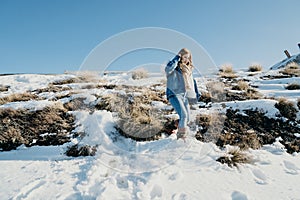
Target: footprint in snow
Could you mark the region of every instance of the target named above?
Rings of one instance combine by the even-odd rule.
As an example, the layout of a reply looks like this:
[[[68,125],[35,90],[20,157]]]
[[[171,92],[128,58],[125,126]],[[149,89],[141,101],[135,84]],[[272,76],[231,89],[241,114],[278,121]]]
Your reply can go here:
[[[188,198],[186,194],[182,193],[180,194],[175,194],[172,196],[172,200],[187,200]]]
[[[161,186],[157,185],[155,185],[152,189],[151,194],[150,192],[151,199],[159,199],[161,198],[163,194],[162,195],[163,191],[163,190]]]
[[[252,172],[253,176],[254,174],[254,178],[256,182],[256,183],[264,185],[267,184],[267,177],[262,171],[257,169],[253,169]]]
[[[292,163],[288,161],[283,161],[283,165],[286,172],[286,173],[294,175],[297,175],[298,173],[299,168],[293,163]]]
[[[46,181],[42,180],[40,179],[41,178],[37,179],[29,183],[25,186],[22,188],[21,189],[18,195],[16,195],[16,199],[25,199],[29,197],[32,193],[36,191],[46,183]]]
[[[247,196],[244,194],[238,191],[234,191],[231,196],[232,200],[248,200]]]
[[[128,187],[128,181],[126,177],[122,177],[118,176],[117,179],[117,186],[121,189],[122,188],[123,189],[127,189]]]

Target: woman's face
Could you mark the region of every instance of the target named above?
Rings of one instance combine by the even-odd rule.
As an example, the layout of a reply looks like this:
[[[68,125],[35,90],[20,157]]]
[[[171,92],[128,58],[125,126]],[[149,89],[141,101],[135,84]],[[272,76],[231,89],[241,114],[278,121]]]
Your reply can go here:
[[[190,57],[189,53],[187,54],[185,54],[181,56],[181,61],[183,64],[187,64],[189,61],[189,57]]]

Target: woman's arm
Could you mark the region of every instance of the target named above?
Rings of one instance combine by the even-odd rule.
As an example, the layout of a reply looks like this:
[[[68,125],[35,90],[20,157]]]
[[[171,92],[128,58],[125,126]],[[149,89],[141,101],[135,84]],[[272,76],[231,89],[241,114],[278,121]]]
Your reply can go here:
[[[167,66],[165,67],[165,71],[167,75],[171,74],[175,69],[177,66],[177,62],[179,61],[180,57],[180,55],[176,55],[172,60],[168,62]]]

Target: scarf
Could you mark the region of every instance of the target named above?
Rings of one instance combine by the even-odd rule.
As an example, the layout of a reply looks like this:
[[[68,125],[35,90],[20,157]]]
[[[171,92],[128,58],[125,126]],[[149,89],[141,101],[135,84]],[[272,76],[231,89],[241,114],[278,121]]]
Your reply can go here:
[[[186,91],[192,90],[193,88],[193,83],[191,77],[192,72],[193,68],[194,67],[190,65],[190,66],[183,64],[180,65],[180,66],[182,73],[184,81]]]

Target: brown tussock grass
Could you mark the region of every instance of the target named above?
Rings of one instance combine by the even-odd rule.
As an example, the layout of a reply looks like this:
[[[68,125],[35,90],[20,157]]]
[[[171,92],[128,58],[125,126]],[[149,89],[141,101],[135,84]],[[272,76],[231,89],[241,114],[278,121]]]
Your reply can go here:
[[[29,93],[30,92],[27,92],[23,93],[11,94],[11,95],[0,98],[0,105],[6,104],[6,103],[22,101],[37,100],[41,100],[43,99],[39,97],[35,94]]]

